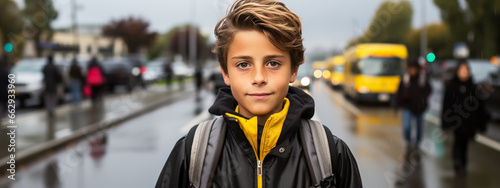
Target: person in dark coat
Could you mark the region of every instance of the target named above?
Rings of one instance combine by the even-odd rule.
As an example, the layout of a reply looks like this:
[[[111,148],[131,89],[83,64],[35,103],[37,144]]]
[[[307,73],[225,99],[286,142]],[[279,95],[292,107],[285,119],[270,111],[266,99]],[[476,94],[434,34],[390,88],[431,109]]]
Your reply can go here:
[[[71,63],[69,77],[70,75],[70,85],[72,96],[72,101],[74,105],[78,105],[80,103],[82,96],[82,87],[84,79],[84,77],[81,69],[76,58],[74,58]]]
[[[195,70],[195,75],[194,73],[195,80],[196,94],[196,98],[199,99],[200,90],[201,90],[203,82],[203,70],[201,66],[197,66]]]
[[[164,65],[164,69],[165,79],[167,88],[168,90],[171,86],[171,84],[174,72],[173,74],[173,72],[172,63],[167,60]]]
[[[90,84],[91,88],[91,96],[92,104],[95,105],[102,102],[103,98],[104,80],[105,79],[104,70],[100,64],[99,63],[96,57],[93,57],[90,61],[87,71],[87,82],[89,82],[89,77],[94,75],[90,75],[92,71],[90,70],[95,67],[99,69],[100,75],[103,81],[101,83],[95,84]]]
[[[44,93],[45,105],[48,111],[49,117],[52,117],[54,114],[54,110],[57,104],[57,93],[58,85],[62,83],[62,76],[58,68],[54,65],[54,61],[53,56],[49,55],[47,58],[47,63],[42,70],[43,70],[44,80],[43,78],[45,88]]]
[[[413,149],[417,149],[422,139],[423,119],[423,114],[428,105],[428,98],[432,90],[427,77],[426,72],[422,70],[417,60],[412,59],[408,61],[407,72],[402,76],[395,99],[396,106],[402,108],[402,115],[403,133],[409,150]],[[412,138],[412,132],[415,128],[416,132],[416,138]],[[413,118],[416,122],[416,125],[412,125]]]
[[[454,138],[453,147],[453,162],[455,171],[458,176],[462,176],[466,175],[467,155],[468,142],[475,137],[476,132],[485,130],[488,117],[485,110],[484,99],[479,96],[477,91],[478,87],[473,83],[473,79],[470,72],[470,68],[466,61],[461,61],[457,67],[454,78],[447,83],[443,99],[441,124],[443,129],[453,131]]]
[[[7,55],[3,55],[0,59],[0,109],[0,117],[3,117],[6,113],[8,109],[8,103],[9,95],[14,94],[8,92],[9,78],[9,73],[10,75],[9,68],[9,62],[8,57]]]

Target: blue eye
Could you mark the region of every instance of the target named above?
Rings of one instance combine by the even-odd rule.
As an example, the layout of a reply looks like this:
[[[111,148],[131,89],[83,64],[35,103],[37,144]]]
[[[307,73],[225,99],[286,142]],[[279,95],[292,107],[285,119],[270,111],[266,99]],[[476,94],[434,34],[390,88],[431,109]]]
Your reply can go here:
[[[240,62],[242,63],[238,63],[236,66],[239,68],[240,68],[244,69],[249,67],[250,65],[251,64],[244,62]]]
[[[268,62],[268,65],[274,68],[279,67],[281,64],[279,62],[275,61],[272,61]]]

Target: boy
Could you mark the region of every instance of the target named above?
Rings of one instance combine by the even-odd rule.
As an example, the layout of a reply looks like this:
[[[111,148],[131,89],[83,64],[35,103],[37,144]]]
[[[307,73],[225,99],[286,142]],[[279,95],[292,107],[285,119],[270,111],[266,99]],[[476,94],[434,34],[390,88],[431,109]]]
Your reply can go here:
[[[221,89],[214,104],[208,111],[214,115],[221,115],[226,126],[222,149],[220,150],[216,166],[210,173],[208,187],[226,187],[239,188],[312,187],[321,186],[314,183],[303,148],[299,131],[302,119],[310,119],[314,113],[314,101],[309,95],[299,89],[289,86],[296,78],[299,65],[304,62],[304,52],[301,33],[301,24],[298,16],[292,12],[282,3],[270,0],[239,0],[234,3],[225,17],[219,21],[215,29],[217,39],[214,51],[217,55],[226,85],[231,87]],[[356,162],[349,149],[343,141],[336,137],[325,127],[331,155],[332,172],[335,177],[336,187],[362,187],[359,173]],[[194,187],[189,180],[190,159],[188,159],[190,144],[186,136],[177,142],[160,175],[156,187]],[[326,184],[324,187],[333,187]],[[196,126],[188,134],[195,130]]]

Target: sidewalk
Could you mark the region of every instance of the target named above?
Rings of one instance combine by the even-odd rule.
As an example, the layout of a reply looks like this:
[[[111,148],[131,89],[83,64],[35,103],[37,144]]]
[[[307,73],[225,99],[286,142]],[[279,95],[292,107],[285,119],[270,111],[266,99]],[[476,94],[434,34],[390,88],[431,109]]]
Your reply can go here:
[[[38,157],[45,152],[62,147],[71,142],[84,137],[96,131],[102,130],[121,122],[152,110],[167,103],[194,95],[194,86],[187,82],[183,90],[179,90],[176,84],[168,92],[165,86],[157,86],[151,85],[147,90],[136,90],[129,94],[116,94],[105,96],[103,104],[92,107],[90,100],[84,100],[77,108],[71,104],[66,104],[58,107],[55,112],[55,117],[49,119],[45,110],[41,110],[17,116],[15,119],[17,125],[16,134],[16,166],[21,165],[32,158]],[[10,139],[6,136],[7,132],[8,119],[2,119],[0,135],[0,167],[3,169],[9,159],[10,154],[7,149]]]

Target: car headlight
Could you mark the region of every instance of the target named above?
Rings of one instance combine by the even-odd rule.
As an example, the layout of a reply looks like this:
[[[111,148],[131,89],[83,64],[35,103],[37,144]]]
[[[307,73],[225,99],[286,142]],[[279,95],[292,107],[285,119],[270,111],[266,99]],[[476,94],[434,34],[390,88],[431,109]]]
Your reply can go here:
[[[139,68],[135,67],[132,69],[132,75],[134,76],[138,76],[140,73],[141,72]]]
[[[28,83],[26,86],[27,90],[35,90],[42,89],[42,84],[37,82],[31,82],[33,83]]]
[[[301,85],[306,86],[308,86],[309,85],[311,81],[309,77],[303,77],[300,81]]]
[[[368,93],[369,92],[369,88],[365,86],[359,86],[357,89],[358,92],[361,93]]]

